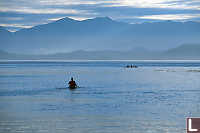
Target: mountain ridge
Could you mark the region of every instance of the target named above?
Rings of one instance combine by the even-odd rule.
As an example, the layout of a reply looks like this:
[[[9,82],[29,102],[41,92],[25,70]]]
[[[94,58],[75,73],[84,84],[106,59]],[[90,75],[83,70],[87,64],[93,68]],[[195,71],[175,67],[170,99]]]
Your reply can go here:
[[[166,49],[176,47],[180,44],[187,43],[199,43],[200,41],[199,35],[200,35],[200,22],[177,22],[169,21],[149,23],[135,24],[129,24],[121,22],[115,21],[108,17],[103,17],[78,21],[67,17],[56,21],[46,24],[35,26],[31,28],[22,29],[13,33],[9,32],[2,31],[0,27],[0,34],[2,34],[0,40],[1,44],[0,49],[13,53],[25,54],[29,53],[34,54],[50,53],[63,52],[69,52],[79,50],[127,50],[131,49],[135,47],[143,47],[149,49],[155,50],[160,49]]]

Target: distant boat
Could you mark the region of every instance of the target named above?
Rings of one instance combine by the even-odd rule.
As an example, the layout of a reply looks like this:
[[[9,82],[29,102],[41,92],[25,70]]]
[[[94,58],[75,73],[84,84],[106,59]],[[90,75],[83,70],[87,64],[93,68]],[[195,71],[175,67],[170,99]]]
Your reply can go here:
[[[127,65],[126,68],[138,68],[138,66],[134,65]]]

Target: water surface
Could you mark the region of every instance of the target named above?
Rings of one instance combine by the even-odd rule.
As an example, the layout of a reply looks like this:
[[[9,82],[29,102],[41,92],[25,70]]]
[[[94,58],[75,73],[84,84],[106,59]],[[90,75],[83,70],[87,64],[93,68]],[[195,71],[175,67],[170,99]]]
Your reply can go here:
[[[64,133],[68,132],[73,133],[129,133],[158,133],[162,132],[170,133],[174,132],[181,133],[185,133],[185,117],[195,117],[200,116],[200,84],[199,80],[200,74],[200,61],[0,61],[0,132],[13,133],[17,132],[36,133]],[[66,90],[67,82],[72,75],[80,87],[74,91]],[[129,69],[124,67],[128,64],[133,64],[139,66],[137,69]]]

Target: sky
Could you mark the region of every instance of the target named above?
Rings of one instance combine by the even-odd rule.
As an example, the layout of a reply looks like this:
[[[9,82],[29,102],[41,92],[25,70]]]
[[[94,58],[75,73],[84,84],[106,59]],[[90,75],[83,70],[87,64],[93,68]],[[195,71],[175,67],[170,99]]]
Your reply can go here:
[[[135,23],[148,22],[169,20],[178,21],[200,21],[200,0],[0,0],[0,26],[3,26],[10,31],[14,31],[18,30],[22,28],[30,28],[33,26],[48,23],[65,17],[69,17],[73,19],[79,20],[83,20],[91,18],[99,17],[103,17],[107,16],[114,20],[130,23]]]

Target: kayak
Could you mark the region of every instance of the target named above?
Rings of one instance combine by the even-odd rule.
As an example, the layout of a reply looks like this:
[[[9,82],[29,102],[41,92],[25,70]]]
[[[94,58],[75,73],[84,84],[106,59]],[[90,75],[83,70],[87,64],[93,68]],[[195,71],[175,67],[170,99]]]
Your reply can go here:
[[[76,89],[77,87],[77,85],[69,85],[69,89]]]

